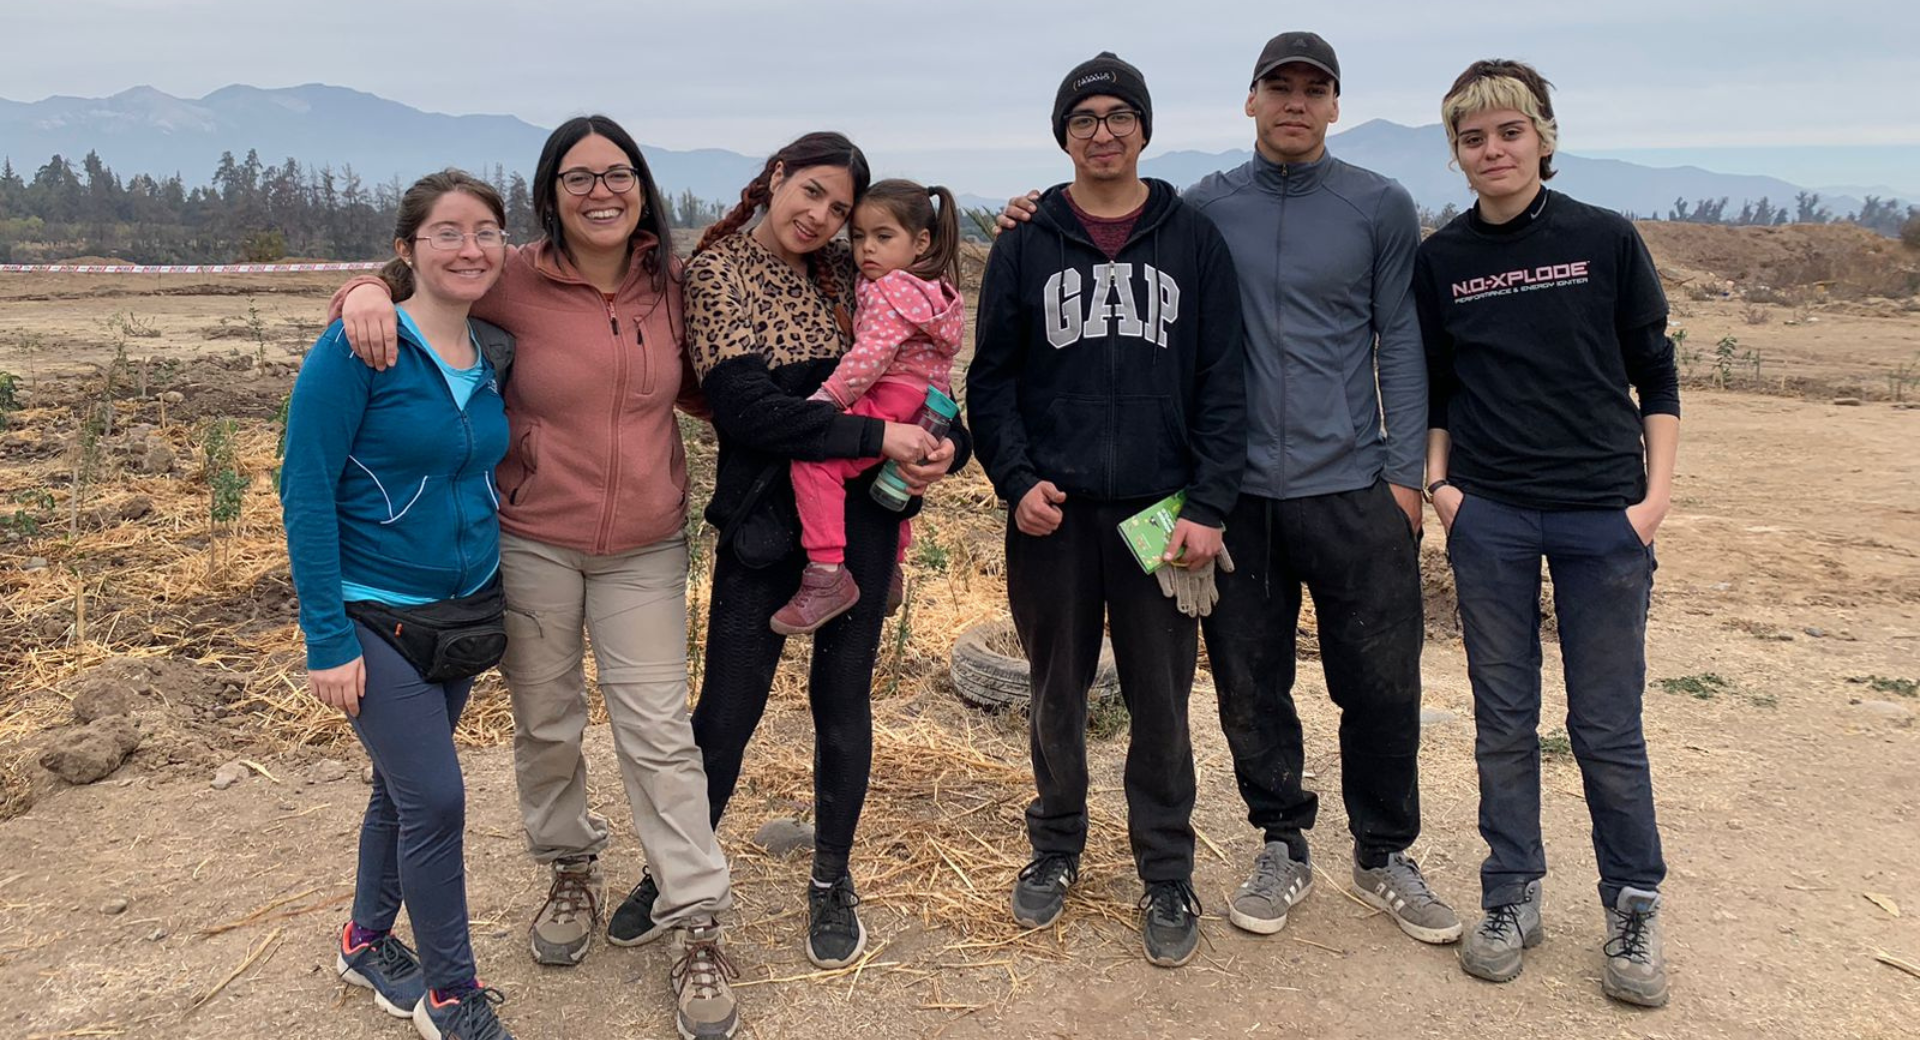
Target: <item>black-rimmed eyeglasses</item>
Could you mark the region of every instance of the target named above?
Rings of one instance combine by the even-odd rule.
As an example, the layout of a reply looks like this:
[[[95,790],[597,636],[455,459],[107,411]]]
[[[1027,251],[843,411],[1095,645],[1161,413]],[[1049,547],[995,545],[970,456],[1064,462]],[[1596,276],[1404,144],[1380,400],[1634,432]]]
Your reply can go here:
[[[1130,110],[1120,110],[1101,116],[1078,112],[1067,119],[1066,125],[1069,135],[1077,139],[1086,140],[1093,138],[1103,123],[1112,136],[1118,138],[1129,136],[1139,127],[1139,114]]]
[[[559,183],[568,193],[578,196],[588,195],[592,190],[596,181],[603,181],[608,191],[615,194],[622,194],[634,188],[638,181],[637,170],[627,166],[615,166],[601,173],[596,173],[584,168],[575,168],[564,171],[559,176]]]

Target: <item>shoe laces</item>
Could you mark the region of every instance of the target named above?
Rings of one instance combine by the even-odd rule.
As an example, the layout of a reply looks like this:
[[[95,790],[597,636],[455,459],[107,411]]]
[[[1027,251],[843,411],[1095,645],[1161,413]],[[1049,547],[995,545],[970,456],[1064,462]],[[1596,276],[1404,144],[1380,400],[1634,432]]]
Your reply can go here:
[[[1203,914],[1203,908],[1189,880],[1149,882],[1139,904],[1139,908],[1146,911],[1149,917],[1173,924],[1181,923],[1183,916],[1190,915],[1197,918]]]
[[[649,868],[643,868],[642,878],[633,888],[627,897],[627,901],[637,901],[641,900],[643,892],[650,888],[654,890],[656,898],[658,894],[657,884],[652,877]]]
[[[1065,854],[1050,853],[1039,855],[1019,871],[1019,879],[1039,887],[1057,885],[1064,888],[1077,878],[1077,865],[1073,856]]]
[[[1651,928],[1656,913],[1649,911],[1616,912],[1621,925],[1619,934],[1609,939],[1603,951],[1607,957],[1624,959],[1637,963],[1645,963],[1649,960]]]
[[[695,939],[690,932],[683,952],[672,966],[671,975],[677,995],[692,986],[696,998],[705,999],[717,995],[727,982],[738,978],[738,970],[724,952],[716,935]]]
[[[558,922],[567,923],[584,911],[596,917],[595,897],[589,884],[591,873],[590,861],[576,865],[570,864],[557,864],[553,872],[553,879],[548,896],[548,903],[554,907],[553,917]]]
[[[1424,905],[1438,902],[1417,863],[1410,855],[1400,853],[1390,856],[1385,868],[1386,873],[1403,898],[1409,902]]]
[[[391,980],[403,979],[421,971],[419,959],[413,950],[397,937],[390,934],[370,944],[373,965],[382,975]]]
[[[1478,931],[1484,936],[1490,939],[1499,939],[1509,933],[1517,935],[1522,931],[1519,919],[1521,903],[1508,903],[1489,908],[1478,926]]]
[[[1262,898],[1273,898],[1281,894],[1287,863],[1291,862],[1291,856],[1267,847],[1256,855],[1254,872],[1243,885],[1246,890]]]
[[[461,995],[451,1026],[459,1040],[494,1040],[507,1036],[493,1008],[506,1002],[505,994],[491,987],[483,986]]]
[[[843,874],[830,888],[824,889],[810,883],[809,900],[814,931],[839,932],[851,935],[857,932],[855,909],[861,901],[853,887],[851,876]]]

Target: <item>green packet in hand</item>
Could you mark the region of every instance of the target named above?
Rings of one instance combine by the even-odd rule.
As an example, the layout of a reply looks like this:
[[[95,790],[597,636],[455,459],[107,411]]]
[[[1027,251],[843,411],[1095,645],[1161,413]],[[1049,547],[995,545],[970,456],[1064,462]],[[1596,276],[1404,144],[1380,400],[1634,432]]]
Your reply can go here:
[[[1183,489],[1117,524],[1119,532],[1145,573],[1152,574],[1165,564],[1163,558],[1186,497]]]

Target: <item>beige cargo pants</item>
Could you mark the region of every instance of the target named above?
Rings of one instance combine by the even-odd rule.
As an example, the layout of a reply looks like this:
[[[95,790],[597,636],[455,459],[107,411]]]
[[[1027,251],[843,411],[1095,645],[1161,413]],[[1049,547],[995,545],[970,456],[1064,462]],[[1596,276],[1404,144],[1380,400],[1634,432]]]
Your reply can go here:
[[[640,842],[661,892],[652,917],[665,926],[730,907],[730,871],[711,829],[705,774],[689,721],[685,597],[688,557],[685,540],[679,536],[624,553],[601,556],[501,533],[501,569],[507,604],[508,649],[500,666],[510,691],[515,722],[515,766],[523,821],[532,854],[543,864],[564,857],[600,853],[609,841],[609,822],[588,808],[586,763],[581,744],[590,711],[584,673],[584,632],[592,639],[598,684],[609,715],[622,778]]]

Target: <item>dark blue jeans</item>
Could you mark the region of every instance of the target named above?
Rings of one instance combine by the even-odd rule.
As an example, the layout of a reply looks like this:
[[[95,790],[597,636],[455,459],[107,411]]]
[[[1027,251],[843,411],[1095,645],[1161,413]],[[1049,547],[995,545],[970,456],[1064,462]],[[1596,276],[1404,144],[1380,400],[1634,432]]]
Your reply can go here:
[[[1469,495],[1456,515],[1447,545],[1456,581],[1476,717],[1481,833],[1490,850],[1481,870],[1484,908],[1520,900],[1527,883],[1546,875],[1540,820],[1540,747],[1537,733],[1541,709],[1540,562],[1544,558],[1551,573],[1568,704],[1566,728],[1583,779],[1604,904],[1612,906],[1622,886],[1656,891],[1665,875],[1642,723],[1647,609],[1656,562],[1652,547],[1643,544],[1621,510],[1540,511],[1515,507]]]
[[[407,908],[427,985],[442,989],[474,979],[476,972],[469,934],[463,858],[464,785],[453,741],[454,725],[468,698],[472,680],[428,685],[417,670],[367,626],[355,622],[366,668],[366,689],[353,727],[374,764],[372,791],[361,832],[353,920],[366,930],[389,931],[403,902]]]

